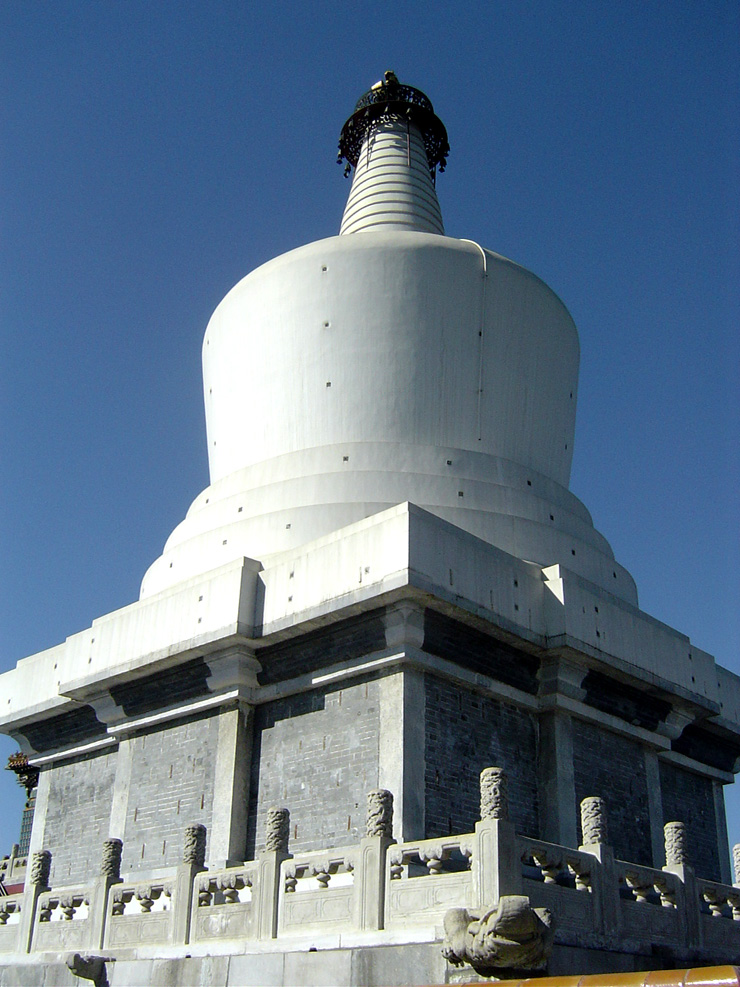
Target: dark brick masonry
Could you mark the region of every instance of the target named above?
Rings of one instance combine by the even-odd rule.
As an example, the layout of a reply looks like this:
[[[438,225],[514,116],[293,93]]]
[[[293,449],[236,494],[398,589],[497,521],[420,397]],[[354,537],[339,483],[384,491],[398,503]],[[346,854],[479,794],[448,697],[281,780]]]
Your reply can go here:
[[[712,880],[720,881],[716,823],[713,795],[713,785],[711,780],[671,764],[660,763],[660,774],[664,822],[677,820],[685,823],[687,831],[689,860],[699,876]]]
[[[263,669],[258,679],[262,685],[284,680],[371,653],[385,647],[383,616],[384,611],[380,610],[363,616],[337,622],[302,636],[298,645],[292,640],[260,649],[257,654]]]
[[[139,734],[130,738],[132,763],[125,831],[123,869],[127,871],[174,865],[181,861],[183,833],[186,826],[195,823],[203,823],[208,828],[211,822],[218,730],[218,715],[214,714],[172,721],[149,732]]]
[[[255,712],[247,851],[249,859],[263,848],[265,819],[268,808],[275,806],[289,808],[291,814],[290,845],[292,852],[356,843],[364,833],[367,792],[377,787],[379,766],[379,688],[377,680],[351,683],[292,696],[258,707]]]
[[[609,838],[617,858],[649,866],[653,866],[647,783],[643,748],[637,743],[585,722],[577,720],[573,721],[573,753],[576,805],[588,796],[601,796],[607,804]],[[661,860],[655,866],[663,865]]]
[[[424,650],[453,662],[463,667],[488,676],[531,694],[537,691],[537,671],[540,663],[535,657],[512,647],[492,637],[429,609],[424,612]]]
[[[519,832],[533,836],[538,834],[536,723],[532,715],[502,701],[475,694],[428,673],[425,677],[426,701],[426,838],[471,832],[479,818],[480,799],[479,776],[482,769],[494,765],[504,768],[508,775],[511,817]]]
[[[52,852],[51,885],[83,884],[98,876],[103,839],[107,839],[117,755],[115,751],[78,758],[49,768],[49,800],[42,846]]]

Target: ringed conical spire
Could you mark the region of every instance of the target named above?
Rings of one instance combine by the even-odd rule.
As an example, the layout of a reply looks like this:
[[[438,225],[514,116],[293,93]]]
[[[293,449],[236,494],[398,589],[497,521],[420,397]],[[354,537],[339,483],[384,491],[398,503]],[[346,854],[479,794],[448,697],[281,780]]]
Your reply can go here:
[[[397,230],[444,234],[441,212],[435,189],[436,170],[444,171],[449,147],[445,127],[434,112],[431,100],[420,90],[399,83],[394,73],[390,71],[359,99],[352,115],[345,123],[340,136],[338,162],[346,161],[345,175],[354,170],[352,185],[340,228],[340,234],[368,231]]]

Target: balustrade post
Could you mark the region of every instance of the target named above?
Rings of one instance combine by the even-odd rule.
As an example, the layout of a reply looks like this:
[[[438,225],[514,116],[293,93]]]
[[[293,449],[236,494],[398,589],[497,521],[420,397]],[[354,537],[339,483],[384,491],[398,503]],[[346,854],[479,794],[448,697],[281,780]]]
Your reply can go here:
[[[734,845],[732,850],[734,877],[734,887],[740,887],[740,843]]]
[[[205,862],[207,831],[203,824],[198,823],[187,826],[184,835],[182,863],[177,866],[172,892],[173,906],[173,943],[179,945],[189,943],[194,894],[194,887],[197,875],[206,869]],[[197,891],[195,895],[197,901]]]
[[[22,902],[18,937],[18,951],[22,953],[31,952],[38,899],[42,893],[50,890],[49,881],[51,862],[52,858],[49,850],[42,850],[32,854]]]
[[[289,852],[290,814],[287,808],[272,807],[268,810],[266,824],[265,849],[258,855],[258,875],[256,903],[253,896],[254,915],[253,920],[254,936],[259,939],[271,939],[277,937],[278,918],[278,909],[281,891],[282,863],[291,856]]]
[[[393,823],[393,794],[385,788],[369,792],[367,798],[366,836],[361,839],[359,852],[354,869],[354,884],[353,915],[356,928],[362,930],[378,930],[384,928],[386,853],[389,846],[396,842],[392,837]]]
[[[676,899],[676,904],[682,937],[688,947],[701,948],[703,938],[700,911],[700,897],[694,871],[690,864],[688,852],[686,827],[682,821],[669,821],[664,827],[666,865],[662,869],[677,876],[681,883]]]
[[[480,821],[475,825],[476,841],[472,864],[473,896],[477,907],[490,908],[503,895],[518,895],[523,894],[522,867],[517,845],[515,828],[509,818],[508,781],[506,773],[500,767],[489,767],[482,771],[480,777]]]
[[[90,893],[89,902],[89,926],[90,930],[89,947],[96,949],[101,948],[105,940],[106,925],[108,910],[108,897],[111,886],[121,882],[120,871],[123,841],[114,837],[104,840],[101,861],[100,875],[94,880]]]
[[[605,801],[599,797],[587,797],[580,802],[581,842],[579,849],[592,855],[599,863],[592,873],[592,893],[594,897],[594,913],[596,924],[605,935],[619,939],[621,933],[622,919],[618,877],[615,866],[613,849],[609,843],[607,807]]]

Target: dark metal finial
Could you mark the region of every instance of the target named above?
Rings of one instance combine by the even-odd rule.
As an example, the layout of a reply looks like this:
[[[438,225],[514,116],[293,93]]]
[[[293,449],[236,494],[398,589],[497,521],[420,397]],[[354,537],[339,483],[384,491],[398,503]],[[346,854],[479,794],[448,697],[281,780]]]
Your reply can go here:
[[[400,83],[394,72],[385,71],[383,80],[376,83],[358,100],[353,113],[344,124],[339,141],[338,164],[346,160],[345,176],[356,166],[366,135],[380,123],[392,119],[401,119],[406,123],[414,123],[419,129],[423,139],[430,171],[433,177],[438,166],[440,172],[444,172],[450,148],[445,127],[435,113],[431,101],[421,90]]]

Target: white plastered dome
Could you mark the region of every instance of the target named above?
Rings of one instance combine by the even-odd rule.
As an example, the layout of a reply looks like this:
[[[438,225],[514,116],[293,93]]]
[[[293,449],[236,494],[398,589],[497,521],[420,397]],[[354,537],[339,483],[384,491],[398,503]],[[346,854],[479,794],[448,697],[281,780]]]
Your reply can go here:
[[[568,486],[573,447],[579,354],[577,330],[561,300],[530,271],[472,242],[445,237],[428,154],[430,117],[400,117],[397,102],[368,125],[354,162],[355,172],[340,235],[313,243],[269,261],[239,282],[217,308],[204,334],[203,363],[211,485],[198,497],[143,580],[142,598],[242,556],[260,559],[292,548],[403,501],[410,501],[518,557],[546,566],[559,562],[616,595],[636,604],[635,585]]]

